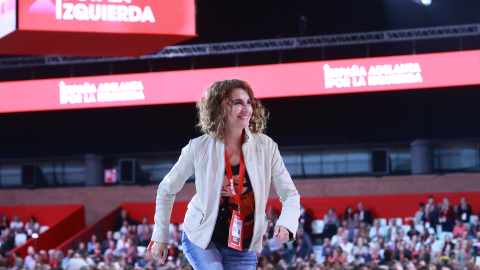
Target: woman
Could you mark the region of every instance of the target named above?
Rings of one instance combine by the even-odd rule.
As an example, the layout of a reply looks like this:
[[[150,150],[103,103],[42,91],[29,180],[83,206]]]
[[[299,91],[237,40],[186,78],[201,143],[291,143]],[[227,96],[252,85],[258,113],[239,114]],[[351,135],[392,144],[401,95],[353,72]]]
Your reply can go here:
[[[350,204],[349,207],[348,205],[343,216],[343,219],[341,220],[346,220],[350,223],[353,219],[353,208]]]
[[[449,199],[444,197],[442,205],[439,209],[440,209],[440,216],[439,220],[442,226],[442,231],[452,232],[455,224],[455,216],[453,208],[450,204]]]
[[[15,233],[19,233],[23,232],[24,223],[21,220],[18,214],[14,214],[13,218],[12,216],[12,220],[10,223],[10,229]]]
[[[369,254],[369,252],[367,246],[365,246],[366,242],[364,238],[360,237],[356,242],[356,243],[353,248],[353,255],[355,259],[355,263],[360,264],[364,264],[368,262]]]
[[[35,217],[32,215],[31,217],[30,215],[28,222],[26,223],[25,224],[24,228],[28,238],[31,238],[34,233],[39,233],[39,230],[40,226]]]
[[[266,128],[267,113],[259,101],[255,99],[251,88],[245,81],[232,79],[213,83],[207,90],[204,97],[197,104],[199,119],[198,125],[205,134],[191,141],[183,150],[178,162],[160,184],[157,191],[155,226],[150,246],[153,254],[164,262],[167,256],[169,235],[170,216],[176,194],[191,174],[195,173],[196,194],[190,202],[185,216],[182,243],[186,257],[195,269],[255,269],[257,262],[256,252],[262,250],[262,239],[268,224],[265,212],[271,181],[275,187],[282,203],[282,210],[274,229],[274,238],[281,243],[293,241],[298,224],[300,206],[298,193],[288,172],[285,167],[275,142],[261,132]]]
[[[451,238],[448,234],[446,235],[445,236],[444,241],[442,249],[442,255],[446,256],[450,256],[449,255],[452,250],[454,250],[454,244],[452,242]]]
[[[10,228],[10,227],[7,215],[5,214],[4,213],[1,217],[0,224],[0,231],[2,231],[6,229],[6,228]]]

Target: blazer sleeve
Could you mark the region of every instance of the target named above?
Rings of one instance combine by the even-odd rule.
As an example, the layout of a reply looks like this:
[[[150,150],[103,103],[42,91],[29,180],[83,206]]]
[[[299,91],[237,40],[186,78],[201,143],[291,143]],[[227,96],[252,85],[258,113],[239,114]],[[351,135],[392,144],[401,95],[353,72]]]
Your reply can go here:
[[[157,190],[156,201],[156,206],[154,219],[155,223],[151,241],[164,243],[168,243],[169,239],[169,228],[172,210],[176,195],[181,189],[190,176],[194,173],[194,164],[192,152],[192,141],[190,141],[188,145],[183,148],[179,159],[169,173],[167,174],[159,185]]]
[[[289,241],[294,241],[299,224],[298,222],[300,214],[300,196],[294,184],[292,179],[285,166],[276,143],[272,141],[271,149],[272,157],[271,162],[272,182],[282,204],[282,208],[280,216],[276,224],[278,226],[282,226],[288,229],[294,236]]]

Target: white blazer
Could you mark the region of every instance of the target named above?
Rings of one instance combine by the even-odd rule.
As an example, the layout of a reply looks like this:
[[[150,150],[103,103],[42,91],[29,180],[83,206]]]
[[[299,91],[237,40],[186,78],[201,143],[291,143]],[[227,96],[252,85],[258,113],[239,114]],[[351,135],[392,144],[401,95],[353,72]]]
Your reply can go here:
[[[195,179],[196,193],[189,203],[185,217],[183,227],[190,241],[196,245],[205,249],[208,245],[211,239],[218,215],[221,191],[225,169],[225,146],[223,142],[209,135],[204,135],[191,140],[182,150],[180,158],[158,187],[156,200],[155,225],[151,241],[169,243],[169,228],[171,213],[176,193],[181,189],[188,178],[195,172]],[[285,167],[276,143],[270,138],[263,134],[252,134],[247,127],[245,131],[246,137],[242,148],[245,164],[254,193],[255,205],[254,230],[250,250],[261,251],[262,247],[262,240],[268,224],[267,216],[265,212],[271,181],[274,186],[282,204],[282,212],[275,226],[285,226],[295,236],[298,226],[298,221],[300,213],[300,196],[294,185],[290,175]]]

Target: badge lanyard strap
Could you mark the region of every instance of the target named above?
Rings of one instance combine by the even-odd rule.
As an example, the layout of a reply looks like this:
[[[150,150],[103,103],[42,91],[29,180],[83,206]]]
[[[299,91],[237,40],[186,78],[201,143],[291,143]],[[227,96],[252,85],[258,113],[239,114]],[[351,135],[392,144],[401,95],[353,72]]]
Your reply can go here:
[[[234,187],[233,175],[229,160],[226,149],[225,148],[225,153],[226,171],[230,184],[230,189],[233,196],[236,196],[238,203],[238,212],[241,213],[241,194],[243,190],[244,183],[245,169],[245,164],[242,151],[241,150],[240,159],[239,179],[238,188],[238,192],[235,192]],[[242,146],[244,142],[244,137],[242,135]]]

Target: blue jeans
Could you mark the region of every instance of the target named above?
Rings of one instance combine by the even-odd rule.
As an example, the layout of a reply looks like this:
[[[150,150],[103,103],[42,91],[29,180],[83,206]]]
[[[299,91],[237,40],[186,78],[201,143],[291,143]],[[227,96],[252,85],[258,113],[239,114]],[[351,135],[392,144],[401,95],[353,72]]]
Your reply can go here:
[[[210,242],[206,249],[199,247],[191,242],[188,238],[185,232],[183,232],[182,239],[183,252],[193,268],[196,270],[219,270],[223,269],[228,270],[233,270],[237,269],[242,270],[256,270],[257,261],[257,255],[256,251],[251,251],[247,248],[245,248],[241,251],[236,250],[212,240]]]

